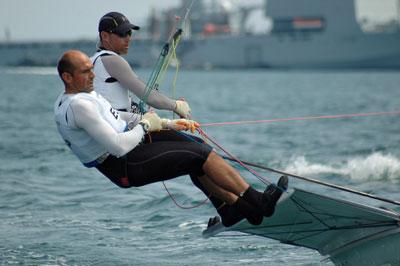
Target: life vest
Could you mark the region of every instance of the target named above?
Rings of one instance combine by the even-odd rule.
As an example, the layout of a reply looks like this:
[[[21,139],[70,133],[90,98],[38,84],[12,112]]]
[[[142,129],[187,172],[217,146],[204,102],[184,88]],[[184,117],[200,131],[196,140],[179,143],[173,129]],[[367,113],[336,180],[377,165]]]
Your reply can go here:
[[[94,90],[99,93],[110,102],[113,107],[118,110],[124,110],[129,111],[131,107],[131,100],[128,93],[127,89],[121,86],[117,79],[111,76],[105,68],[101,59],[102,56],[111,55],[119,56],[118,54],[112,51],[106,50],[101,50],[97,52],[90,58],[94,66],[95,77],[93,82]]]
[[[119,117],[119,113],[100,95],[93,90],[91,93],[61,94],[56,101],[54,107],[55,121],[57,125],[57,128],[61,136],[72,151],[86,167],[95,167],[99,161],[96,160],[108,152],[101,143],[99,143],[94,139],[83,129],[76,126],[74,114],[70,108],[70,104],[75,100],[80,99],[88,100],[95,103],[97,110],[102,118],[108,122],[117,132],[124,132],[127,128],[126,122]]]

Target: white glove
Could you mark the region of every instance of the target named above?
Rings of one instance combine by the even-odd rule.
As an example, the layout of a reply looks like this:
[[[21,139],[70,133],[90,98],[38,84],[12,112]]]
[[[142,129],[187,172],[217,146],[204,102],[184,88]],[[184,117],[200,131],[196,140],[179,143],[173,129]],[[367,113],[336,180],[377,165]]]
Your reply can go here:
[[[177,114],[181,117],[185,118],[189,118],[190,116],[191,110],[188,103],[186,101],[182,100],[178,100],[175,102],[176,104],[174,111]]]
[[[148,125],[148,131],[151,132],[156,131],[160,131],[162,128],[161,118],[154,112],[147,112],[142,116],[142,120],[140,122],[144,123]]]
[[[195,121],[186,119],[176,119],[172,120],[166,119],[161,119],[162,121],[162,127],[165,129],[170,129],[179,130],[177,131],[186,130],[184,131],[190,130],[193,134],[200,125]]]

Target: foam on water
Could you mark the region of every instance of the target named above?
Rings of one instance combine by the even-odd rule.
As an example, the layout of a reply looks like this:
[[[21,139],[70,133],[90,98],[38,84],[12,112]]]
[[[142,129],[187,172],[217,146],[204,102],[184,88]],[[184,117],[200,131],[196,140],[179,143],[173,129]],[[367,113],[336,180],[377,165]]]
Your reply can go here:
[[[295,157],[289,164],[285,171],[296,174],[301,175],[334,174],[339,175],[356,180],[374,180],[389,179],[394,180],[400,178],[400,159],[390,154],[385,154],[377,152],[363,157],[359,156],[342,161],[344,162],[326,164],[314,163],[307,160],[305,156]]]

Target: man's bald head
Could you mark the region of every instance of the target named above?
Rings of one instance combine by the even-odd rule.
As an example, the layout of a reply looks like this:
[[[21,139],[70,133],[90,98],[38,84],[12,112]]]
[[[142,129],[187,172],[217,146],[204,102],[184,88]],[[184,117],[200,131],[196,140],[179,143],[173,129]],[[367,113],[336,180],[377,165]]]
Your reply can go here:
[[[69,50],[64,53],[59,60],[58,63],[57,67],[58,73],[61,79],[63,79],[62,74],[65,72],[72,74],[78,63],[82,62],[83,57],[84,58],[88,58],[87,55],[80,51],[76,50]]]
[[[69,50],[64,53],[59,60],[57,67],[59,75],[63,82],[67,93],[89,92],[93,90],[93,80],[94,76],[93,69],[93,65],[88,56],[84,53],[80,51],[76,50]]]

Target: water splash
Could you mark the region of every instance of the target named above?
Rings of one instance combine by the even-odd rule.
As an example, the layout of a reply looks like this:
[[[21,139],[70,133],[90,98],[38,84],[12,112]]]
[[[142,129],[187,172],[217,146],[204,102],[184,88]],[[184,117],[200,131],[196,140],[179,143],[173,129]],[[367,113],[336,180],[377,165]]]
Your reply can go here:
[[[339,163],[325,164],[313,163],[309,161],[303,156],[295,158],[291,161],[285,171],[299,175],[310,176],[320,174],[334,174],[357,180],[373,180],[392,179],[390,180],[400,179],[400,159],[390,154],[384,154],[377,152],[364,157],[359,157],[351,158]]]

